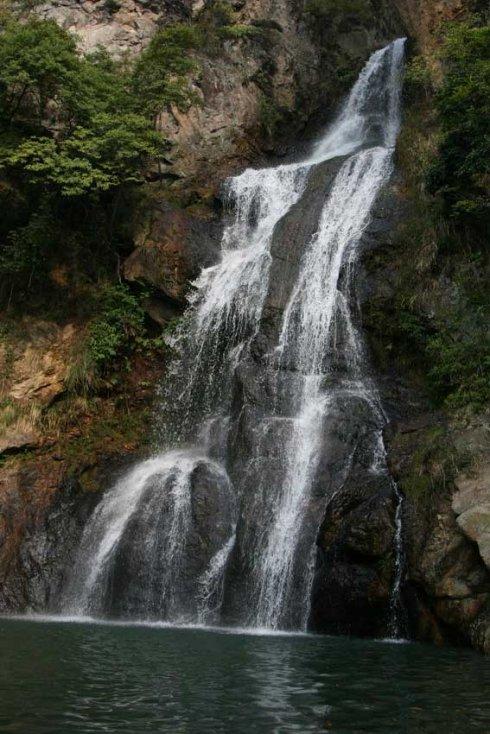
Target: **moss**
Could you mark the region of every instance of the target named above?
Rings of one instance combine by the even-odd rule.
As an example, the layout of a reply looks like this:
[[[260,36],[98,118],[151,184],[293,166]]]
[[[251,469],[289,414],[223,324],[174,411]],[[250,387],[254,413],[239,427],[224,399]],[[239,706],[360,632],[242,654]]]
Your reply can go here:
[[[57,445],[57,452],[62,456],[65,463],[67,474],[80,474],[89,466],[97,464],[102,456],[123,455],[143,448],[150,433],[151,410],[146,406],[140,409],[118,409],[112,406],[112,413],[102,417],[95,412],[85,417],[80,435],[70,437],[65,441],[61,440]],[[105,410],[109,407],[106,403]]]
[[[22,407],[18,404],[20,403],[7,397],[0,400],[0,432],[6,429],[16,423],[22,414]]]
[[[238,24],[234,24],[232,25],[227,25],[219,28],[218,33],[222,38],[227,39],[237,40],[257,37],[263,35],[263,30],[260,28],[252,25]]]
[[[429,509],[436,506],[438,497],[449,493],[451,489],[453,480],[462,467],[466,465],[466,457],[455,449],[446,428],[439,426],[433,426],[414,434],[402,434],[398,436],[393,449],[394,454],[408,454],[408,460],[405,465],[399,483],[400,490],[415,504]]]
[[[271,99],[265,96],[261,97],[259,110],[260,118],[260,123],[262,130],[267,137],[271,138],[275,136],[278,128],[284,119],[284,111]]]

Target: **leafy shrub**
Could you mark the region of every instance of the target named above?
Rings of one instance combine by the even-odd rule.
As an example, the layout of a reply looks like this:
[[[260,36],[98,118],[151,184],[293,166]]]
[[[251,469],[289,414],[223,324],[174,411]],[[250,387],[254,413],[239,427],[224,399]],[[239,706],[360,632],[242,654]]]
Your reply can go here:
[[[428,386],[436,405],[444,405],[449,408],[468,408],[478,410],[484,407],[490,399],[490,333],[488,327],[490,316],[488,305],[471,303],[469,298],[462,292],[456,302],[430,320],[420,312],[414,303],[413,307],[398,305],[395,312],[396,322],[394,328],[399,340],[406,350],[419,355],[425,361]]]
[[[20,169],[32,184],[38,184],[47,189],[50,185],[63,196],[79,196],[100,191],[105,191],[142,180],[142,167],[148,159],[155,158],[165,150],[164,140],[149,126],[148,121],[140,115],[133,113],[115,115],[101,113],[93,116],[89,127],[78,126],[68,137],[57,140],[50,137],[31,137],[23,142],[5,159],[5,163],[14,169]]]
[[[100,373],[106,370],[116,358],[129,355],[133,348],[136,338],[144,333],[144,312],[139,299],[124,285],[109,285],[104,288],[99,296],[99,314],[92,322],[89,329],[87,348],[90,361]]]
[[[188,74],[196,69],[196,62],[187,54],[190,50],[199,47],[202,42],[201,34],[197,28],[185,24],[166,28],[155,35],[146,49],[141,53],[136,62],[132,78],[132,86],[137,103],[147,116],[153,118],[169,104],[174,104],[184,109],[198,100],[191,90],[188,83]]]
[[[305,7],[306,12],[317,18],[324,18],[332,20],[347,16],[353,16],[361,21],[366,19],[369,15],[370,8],[370,4],[369,0],[308,0]]]
[[[24,124],[41,125],[48,100],[58,99],[62,93],[64,86],[71,83],[79,63],[77,57],[75,40],[54,22],[32,19],[24,24],[12,20],[7,23],[0,38],[0,120],[5,126],[17,121]]]
[[[253,25],[236,24],[234,25],[226,25],[219,28],[218,32],[221,37],[228,39],[236,39],[251,38],[263,35],[262,29]]]
[[[437,96],[437,106],[442,132],[438,155],[428,174],[429,190],[441,197],[445,213],[458,223],[479,231],[484,237],[490,223],[490,184],[490,27],[472,27],[467,24],[454,24],[449,26],[442,52],[445,71],[443,84]]]
[[[42,209],[33,215],[26,225],[10,232],[4,247],[0,249],[0,274],[10,273],[15,274],[35,271],[37,278],[45,263],[44,252],[50,249],[54,235],[47,211]]]
[[[409,99],[413,99],[421,95],[427,96],[432,90],[432,75],[426,59],[422,56],[414,56],[406,66],[404,81],[404,96]]]
[[[113,14],[117,13],[118,11],[121,7],[121,3],[117,0],[105,0],[104,5],[104,6],[108,13],[112,15]]]
[[[270,136],[274,135],[279,125],[283,119],[283,114],[274,101],[263,95],[261,98],[259,112],[261,125],[266,135]]]
[[[231,4],[225,0],[215,0],[210,2],[207,10],[211,18],[212,23],[216,28],[232,25],[235,15]]]
[[[430,365],[429,377],[435,396],[439,401],[443,400],[450,408],[459,408],[468,406],[474,409],[483,408],[490,400],[490,336],[488,327],[490,314],[482,308],[475,310],[455,311],[444,324],[440,324],[437,333],[428,339],[426,347]]]

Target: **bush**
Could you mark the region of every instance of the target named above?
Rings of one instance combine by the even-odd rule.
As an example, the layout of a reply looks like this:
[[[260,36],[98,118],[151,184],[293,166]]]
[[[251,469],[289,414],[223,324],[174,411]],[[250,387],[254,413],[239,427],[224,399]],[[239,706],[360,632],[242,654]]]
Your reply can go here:
[[[484,237],[490,224],[490,68],[490,27],[475,28],[464,23],[449,26],[442,52],[445,71],[443,84],[437,95],[437,106],[442,133],[438,156],[429,170],[428,177],[429,190],[440,197],[445,213],[457,223],[474,230]]]
[[[173,104],[181,108],[186,108],[192,103],[197,102],[197,98],[190,88],[188,82],[188,74],[196,69],[196,62],[187,54],[190,50],[199,47],[202,42],[201,34],[195,27],[186,25],[179,25],[166,28],[155,35],[146,49],[141,53],[136,62],[132,78],[132,88],[139,108],[143,110],[146,116],[153,118],[167,106]]]
[[[139,299],[129,291],[128,287],[123,285],[107,285],[101,292],[98,298],[99,302],[99,314],[90,324],[87,345],[87,349],[90,361],[100,373],[106,371],[114,360],[123,356],[128,356],[132,351],[137,338],[144,334],[144,312]]]
[[[259,112],[260,114],[260,123],[265,134],[271,137],[276,133],[278,127],[283,120],[283,113],[273,100],[269,99],[266,95],[261,96]]]
[[[352,16],[361,21],[366,20],[371,9],[369,0],[308,0],[305,7],[306,12],[317,18],[324,18],[332,20],[341,18],[347,16]]]
[[[62,95],[64,87],[72,82],[79,63],[76,52],[75,40],[54,22],[32,19],[24,24],[12,20],[8,22],[0,38],[0,122],[5,126],[10,126],[15,122],[28,126],[42,126],[48,100],[58,100]]]
[[[440,325],[437,333],[428,339],[426,347],[430,365],[429,378],[436,399],[444,401],[449,408],[469,407],[475,410],[483,408],[490,400],[490,337],[488,328],[490,313],[481,308],[476,310],[456,310],[445,323]]]
[[[428,388],[436,405],[444,405],[450,409],[467,408],[477,411],[484,407],[490,399],[490,334],[488,328],[490,317],[487,298],[475,280],[472,284],[467,273],[465,282],[460,287],[460,291],[452,304],[429,318],[417,309],[416,302],[412,305],[397,303],[395,311],[396,321],[393,325],[400,344],[410,353],[422,358],[425,365]],[[476,290],[472,295],[467,292],[472,287]]]
[[[432,75],[426,59],[422,56],[416,56],[406,65],[403,91],[405,97],[410,100],[416,99],[421,95],[428,96],[432,90]]]
[[[240,39],[257,37],[263,35],[263,30],[259,27],[252,25],[237,24],[233,25],[226,25],[218,29],[218,32],[221,37],[227,39],[234,39],[238,40]]]

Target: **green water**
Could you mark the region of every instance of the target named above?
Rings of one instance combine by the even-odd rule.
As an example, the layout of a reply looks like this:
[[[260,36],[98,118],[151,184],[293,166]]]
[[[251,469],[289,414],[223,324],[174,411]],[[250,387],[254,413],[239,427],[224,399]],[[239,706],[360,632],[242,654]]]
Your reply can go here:
[[[461,734],[490,732],[490,664],[484,657],[466,650],[311,636],[266,636],[194,630],[0,619],[0,732],[16,734],[130,734],[168,732],[174,734],[324,732],[343,734],[361,732],[436,734]]]

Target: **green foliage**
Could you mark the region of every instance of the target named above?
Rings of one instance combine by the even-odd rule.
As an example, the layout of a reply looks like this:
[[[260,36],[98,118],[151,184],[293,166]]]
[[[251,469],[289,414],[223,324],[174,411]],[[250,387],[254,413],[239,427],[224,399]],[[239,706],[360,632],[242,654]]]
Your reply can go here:
[[[490,313],[484,296],[478,299],[481,303],[470,303],[470,297],[463,290],[452,304],[429,320],[417,307],[416,302],[409,306],[398,305],[395,314],[399,337],[405,342],[407,349],[417,354],[424,359],[428,385],[433,399],[436,405],[444,405],[450,409],[467,408],[477,411],[484,407],[490,399],[490,333],[488,328]],[[464,287],[470,287],[468,281]]]
[[[260,101],[260,119],[261,125],[266,135],[272,137],[275,133],[279,124],[280,124],[283,119],[283,115],[281,111],[274,102],[274,101],[264,95]]]
[[[141,169],[148,159],[158,157],[164,150],[164,141],[154,130],[150,118],[142,114],[131,90],[125,82],[123,71],[102,51],[83,59],[78,58],[74,40],[53,22],[33,20],[25,24],[9,23],[0,41],[0,91],[2,99],[3,149],[0,161],[15,175],[29,183],[56,191],[63,196],[76,196],[102,191],[141,180]],[[21,137],[9,150],[6,132],[16,124]],[[56,135],[51,135],[50,124],[56,127]]]
[[[0,274],[21,273],[32,273],[36,270],[38,275],[43,268],[44,260],[44,253],[50,249],[53,241],[53,231],[47,210],[41,207],[39,211],[35,212],[27,224],[10,232],[3,248],[0,249]]]
[[[106,370],[117,357],[130,355],[136,338],[144,333],[144,313],[139,299],[131,293],[125,285],[108,286],[100,292],[98,315],[91,323],[89,330],[87,345],[87,350],[90,361],[100,373]]]
[[[410,101],[397,147],[398,162],[402,169],[415,216],[399,231],[396,294],[390,306],[390,317],[385,325],[396,348],[398,362],[408,368],[416,379],[422,377],[436,405],[452,410],[482,410],[490,396],[490,348],[488,327],[490,312],[485,235],[488,230],[489,80],[489,29],[460,24],[449,26],[443,49],[443,74],[436,89],[433,85],[428,63],[417,56],[408,64],[406,94]]]
[[[417,448],[409,454],[410,458],[400,483],[400,488],[412,501],[425,507],[428,512],[435,506],[434,499],[439,495],[445,492],[464,462],[464,456],[456,452],[444,428],[435,426],[427,429],[417,442]],[[408,444],[403,450],[408,453],[408,450],[413,448],[410,444],[411,439],[409,435],[406,440]],[[403,443],[403,437],[397,439]]]
[[[443,49],[443,57],[445,72],[443,84],[437,96],[437,106],[442,132],[439,153],[428,174],[429,189],[441,198],[445,212],[458,223],[467,226],[484,235],[490,223],[490,27],[472,27],[467,24],[452,24],[448,29]]]
[[[257,20],[250,24],[236,23],[236,14],[231,4],[225,0],[209,0],[199,15],[197,25],[200,33],[199,44],[206,49],[207,55],[216,56],[223,53],[223,42],[227,40],[253,39],[263,37],[269,29],[281,30],[280,26],[272,20]]]
[[[237,39],[235,40],[260,36],[264,33],[261,28],[252,25],[238,24],[226,25],[219,28],[218,32],[220,36],[226,39]]]
[[[46,189],[50,183],[63,196],[79,196],[90,192],[105,191],[128,183],[141,182],[141,168],[147,160],[164,152],[164,140],[153,131],[144,117],[133,113],[117,115],[103,113],[94,116],[89,127],[78,126],[69,137],[57,141],[50,137],[31,137],[23,142],[4,160],[6,164],[27,174],[30,183],[41,185]]]
[[[148,295],[145,291],[135,294],[124,284],[115,285],[108,283],[97,288],[92,294],[91,310],[96,313],[90,320],[85,339],[74,360],[67,381],[69,391],[73,394],[87,395],[95,392],[101,387],[112,387],[118,382],[122,370],[128,369],[130,359],[136,352],[146,357],[168,350],[164,335],[152,337],[147,334],[143,304]],[[167,332],[175,326],[170,324]]]
[[[209,5],[209,12],[212,18],[213,25],[216,27],[231,26],[233,22],[235,15],[230,3],[225,0],[214,0]]]
[[[363,21],[369,16],[370,6],[369,0],[307,0],[305,10],[314,17],[331,20],[337,20],[347,16],[351,16],[358,20]]]
[[[421,56],[415,56],[406,65],[404,81],[404,94],[405,98],[412,100],[417,98],[421,95],[428,95],[432,90],[432,76],[425,57]]]
[[[118,261],[117,249],[124,245],[119,241],[118,208],[131,202],[136,186],[144,182],[144,171],[151,161],[158,160],[167,148],[167,142],[155,129],[155,116],[170,103],[183,107],[195,100],[186,77],[196,66],[188,53],[197,45],[199,33],[187,25],[169,27],[158,33],[136,63],[116,62],[102,49],[85,57],[78,56],[74,39],[55,23],[29,17],[22,23],[11,18],[4,22],[0,40],[0,199],[5,213],[0,223],[0,299],[17,295],[19,300],[49,271],[49,264],[62,254],[71,267],[86,263],[91,275],[96,275],[101,256],[116,265]]]
[[[139,57],[135,65],[132,81],[132,87],[139,106],[147,116],[154,117],[167,105],[172,104],[184,108],[197,101],[196,95],[191,91],[188,81],[188,73],[196,70],[196,63],[186,52],[199,47],[202,41],[199,30],[192,26],[181,25],[166,28],[155,35],[148,46]]]
[[[436,399],[444,401],[449,408],[460,408],[468,406],[475,410],[483,408],[490,400],[490,335],[488,326],[490,314],[481,308],[476,310],[455,310],[444,323],[440,324],[437,333],[427,340],[426,348],[430,366],[429,377]]]
[[[117,0],[105,0],[104,5],[105,9],[111,14],[115,14],[121,8],[121,4],[122,3]]]
[[[72,77],[78,66],[75,41],[53,21],[43,21],[32,19],[24,24],[14,21],[8,22],[0,38],[0,121],[5,125],[16,120],[28,123],[41,122],[48,100],[57,100],[64,87]]]

